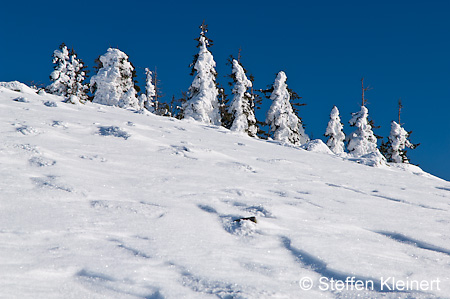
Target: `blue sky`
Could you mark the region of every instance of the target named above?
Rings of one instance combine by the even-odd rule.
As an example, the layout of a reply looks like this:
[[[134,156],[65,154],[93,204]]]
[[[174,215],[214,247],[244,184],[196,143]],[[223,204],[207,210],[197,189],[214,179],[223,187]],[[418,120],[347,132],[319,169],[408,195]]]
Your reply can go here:
[[[200,25],[205,18],[209,26],[209,37],[215,41],[210,49],[216,59],[219,83],[226,86],[227,80],[224,76],[231,72],[225,61],[230,54],[236,55],[242,47],[242,62],[245,68],[255,76],[255,88],[264,88],[273,83],[276,73],[281,70],[286,71],[289,86],[297,92],[307,106],[301,107],[300,113],[310,137],[323,138],[332,105],[338,106],[346,134],[352,131],[348,124],[352,112],[359,111],[361,76],[372,89],[367,94],[370,117],[382,127],[374,132],[387,137],[391,121],[397,118],[397,101],[401,97],[404,105],[402,120],[406,129],[413,131],[411,141],[422,144],[409,155],[413,163],[417,163],[425,170],[450,181],[450,136],[449,132],[450,90],[450,1],[293,1],[289,2],[257,1],[130,1],[89,1],[63,2],[59,1],[3,3],[0,16],[0,81],[18,80],[24,82],[34,81],[49,84],[48,76],[52,70],[51,53],[63,42],[74,48],[80,58],[91,68],[94,64],[94,60],[110,47],[116,47],[127,53],[142,79],[145,67],[157,68],[163,92],[168,99],[173,95],[179,97],[189,86],[192,80],[188,66],[197,50],[194,38],[198,37]],[[256,116],[263,120],[265,109]]]

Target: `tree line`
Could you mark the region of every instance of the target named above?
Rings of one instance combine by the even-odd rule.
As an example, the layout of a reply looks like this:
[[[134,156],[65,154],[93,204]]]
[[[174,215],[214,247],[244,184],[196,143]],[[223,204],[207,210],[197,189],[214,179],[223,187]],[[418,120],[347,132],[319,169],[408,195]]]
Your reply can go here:
[[[182,119],[191,119],[208,124],[223,126],[233,131],[243,133],[256,138],[270,139],[300,147],[310,141],[309,137],[305,132],[299,113],[298,107],[304,105],[298,102],[300,96],[286,85],[287,77],[283,70],[278,73],[273,84],[270,88],[255,91],[253,87],[253,75],[247,76],[247,72],[240,61],[240,50],[237,59],[232,56],[228,60],[231,70],[229,85],[233,88],[230,100],[217,82],[216,64],[209,48],[213,43],[206,35],[208,26],[202,22],[200,36],[196,38],[198,51],[190,65],[193,80],[187,92],[179,99],[173,97],[169,103],[160,101],[159,83],[156,72],[145,69],[145,90],[141,90],[137,84],[136,71],[126,54],[118,49],[110,48],[96,60],[95,73],[87,84],[86,65],[78,58],[74,50],[63,44],[53,54],[54,69],[50,76],[51,84],[45,88],[45,92],[66,97],[66,102],[76,104],[90,101],[100,104],[133,109],[140,113],[150,113]],[[360,111],[353,113],[349,123],[355,130],[348,137],[344,134],[338,108],[334,106],[331,112],[329,122],[324,135],[328,138],[326,145],[335,155],[347,155],[358,158],[370,158],[378,164],[386,162],[397,163],[409,163],[406,153],[406,148],[413,149],[419,145],[411,143],[408,138],[411,133],[406,131],[400,122],[401,102],[399,101],[399,122],[392,121],[390,136],[377,148],[377,136],[373,132],[373,121],[370,121],[364,93],[367,89],[362,79],[362,101]],[[259,109],[264,98],[272,101],[264,121],[256,120],[255,109]]]

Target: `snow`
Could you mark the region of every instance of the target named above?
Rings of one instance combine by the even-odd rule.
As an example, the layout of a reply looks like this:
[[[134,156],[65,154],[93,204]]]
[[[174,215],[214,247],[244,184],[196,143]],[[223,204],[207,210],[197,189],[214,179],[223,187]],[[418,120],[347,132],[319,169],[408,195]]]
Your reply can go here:
[[[65,104],[63,97],[41,94],[18,83],[0,83],[0,275],[0,295],[5,298],[377,298],[447,298],[450,293],[450,183],[426,173],[416,166],[401,164],[377,168],[369,167],[330,153],[305,150],[253,138],[215,126],[187,120],[179,120],[91,103],[76,105]],[[434,281],[434,289],[418,291],[381,290],[380,280],[390,277],[397,281]],[[348,277],[375,283],[373,289],[322,290],[319,281],[344,280]],[[312,290],[304,290],[299,286],[309,277],[313,283]],[[315,148],[326,148],[325,143],[311,141]],[[257,222],[234,219],[256,216]],[[46,106],[45,102],[55,102],[56,106]],[[16,101],[21,96],[28,101]]]

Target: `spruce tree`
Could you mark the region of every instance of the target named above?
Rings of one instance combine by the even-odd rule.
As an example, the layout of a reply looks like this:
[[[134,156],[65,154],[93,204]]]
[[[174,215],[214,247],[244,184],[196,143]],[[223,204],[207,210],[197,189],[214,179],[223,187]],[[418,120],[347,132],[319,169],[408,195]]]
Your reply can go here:
[[[352,114],[352,118],[349,122],[351,126],[356,128],[354,132],[348,136],[349,138],[347,148],[352,155],[356,157],[360,157],[366,155],[370,153],[378,152],[377,145],[377,139],[373,133],[372,128],[368,120],[368,110],[365,106],[361,106],[361,111]]]
[[[128,56],[120,50],[112,48],[109,48],[105,54],[99,57],[97,67],[98,71],[97,75],[93,76],[90,81],[91,91],[94,94],[93,101],[95,103],[112,106],[117,106],[123,108],[127,108],[140,109],[138,100],[136,96],[138,90],[135,79],[136,75],[134,68],[128,60]]]
[[[273,86],[273,91],[270,98],[273,101],[267,113],[266,123],[269,127],[269,134],[273,134],[273,139],[279,141],[296,145],[301,145],[309,141],[309,137],[305,133],[301,122],[298,116],[294,112],[293,108],[290,102],[291,96],[286,83],[287,77],[283,71],[280,71],[277,76]]]
[[[343,131],[343,124],[342,124],[339,116],[339,112],[338,107],[334,106],[330,114],[330,120],[326,129],[324,136],[329,137],[327,142],[327,146],[329,147],[331,151],[338,155],[344,153],[344,145],[345,135]]]
[[[83,102],[87,100],[87,94],[88,86],[84,82],[86,74],[85,68],[86,68],[81,59],[78,59],[76,54],[73,48],[69,51],[66,45],[62,43],[59,48],[59,50],[55,50],[52,56],[53,57],[54,69],[50,76],[51,84],[45,88],[48,93],[66,97],[68,102],[75,103]]]
[[[212,55],[207,48],[210,43],[210,41],[205,35],[207,31],[207,25],[204,23],[200,26],[201,30],[200,36],[197,40],[199,41],[199,52],[194,58],[194,62],[191,64],[192,70],[191,74],[196,74],[192,83],[188,91],[188,98],[183,107],[183,116],[187,119],[193,119],[208,124],[221,125],[218,97],[219,93],[216,83],[216,78],[217,74],[215,70],[216,64]]]
[[[414,149],[421,144],[414,144],[409,141],[409,137],[412,131],[406,131],[402,126],[400,122],[401,120],[401,110],[403,106],[400,98],[398,104],[398,123],[394,121],[391,122],[391,129],[389,137],[387,142],[383,142],[380,148],[381,151],[386,158],[388,162],[395,163],[405,163],[409,164],[409,160],[407,156],[407,152],[406,148]]]
[[[155,113],[157,105],[156,106],[155,100],[156,92],[155,87],[153,84],[152,72],[147,68],[145,68],[146,81],[146,92],[140,95],[140,105],[141,109],[145,109],[149,111],[150,112]]]
[[[227,111],[233,116],[231,120],[232,124],[230,130],[245,133],[252,137],[256,137],[257,133],[256,119],[254,109],[253,96],[246,90],[252,87],[252,83],[246,76],[245,71],[241,64],[236,59],[232,59],[232,78],[234,82],[234,86],[232,92],[234,96]]]
[[[391,129],[390,134],[388,138],[388,142],[383,144],[383,148],[385,149],[384,154],[388,162],[399,163],[405,163],[409,164],[409,160],[406,154],[407,152],[405,148],[415,149],[419,144],[412,144],[408,139],[411,132],[407,132],[401,125],[394,121],[391,121]]]

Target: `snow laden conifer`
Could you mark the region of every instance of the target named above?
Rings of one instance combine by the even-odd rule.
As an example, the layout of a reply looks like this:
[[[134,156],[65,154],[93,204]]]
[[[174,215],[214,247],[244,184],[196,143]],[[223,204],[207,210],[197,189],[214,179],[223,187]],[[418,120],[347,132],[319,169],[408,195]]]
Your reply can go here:
[[[333,153],[338,155],[344,153],[344,145],[345,135],[343,131],[343,125],[340,118],[338,107],[334,106],[330,114],[330,120],[326,129],[325,136],[328,137],[327,145]]]
[[[136,96],[137,92],[133,79],[135,76],[134,68],[128,60],[128,56],[123,52],[117,49],[109,48],[105,54],[99,57],[98,62],[98,73],[92,77],[90,82],[91,88],[91,92],[94,94],[93,101],[95,103],[112,106],[117,106],[123,108],[130,108],[139,109],[139,102]]]
[[[361,106],[361,111],[352,114],[352,118],[349,122],[351,126],[356,128],[355,130],[349,137],[347,148],[350,154],[358,158],[362,157],[371,159],[376,165],[385,163],[385,159],[380,152],[377,147],[377,139],[374,134],[371,126],[368,119],[368,110],[365,106]]]
[[[151,71],[147,68],[145,68],[146,82],[146,92],[141,94],[139,97],[139,106],[141,110],[145,109],[151,113],[155,113],[156,109],[155,110],[156,106],[154,100],[155,100],[156,92],[155,86],[153,84],[152,71]]]
[[[383,148],[384,148],[383,152],[388,162],[401,163],[408,163],[409,165],[409,160],[406,155],[407,150],[406,152],[405,148],[409,148],[412,149],[416,148],[419,144],[412,144],[408,139],[411,132],[407,132],[401,125],[394,121],[391,121],[391,129],[390,134],[388,138],[388,142],[383,144]]]
[[[273,86],[273,90],[270,99],[273,101],[267,113],[266,122],[269,127],[269,133],[273,135],[273,139],[279,141],[296,145],[301,145],[309,141],[309,138],[304,131],[301,121],[295,113],[290,102],[290,94],[286,83],[287,77],[283,71],[280,71],[277,76]]]
[[[227,111],[232,115],[232,124],[230,129],[233,131],[245,133],[252,137],[256,137],[257,133],[256,118],[254,112],[253,96],[246,90],[252,86],[252,82],[246,77],[245,71],[240,63],[236,59],[232,59],[232,78],[234,82],[234,86],[232,92],[234,96]]]
[[[193,119],[208,124],[221,125],[218,97],[219,92],[216,83],[216,78],[217,74],[215,70],[216,63],[215,62],[212,55],[207,48],[209,44],[209,39],[206,38],[207,26],[203,23],[200,27],[202,29],[199,39],[199,51],[192,64],[192,74],[196,73],[193,82],[189,88],[187,101],[183,105],[183,117],[186,119]]]
[[[75,103],[83,102],[87,100],[87,94],[88,86],[84,82],[86,74],[84,65],[81,59],[78,59],[74,49],[69,50],[63,42],[58,49],[60,50],[55,50],[52,56],[53,57],[54,69],[50,76],[51,84],[45,88],[48,93],[49,93],[66,97],[68,102]]]

